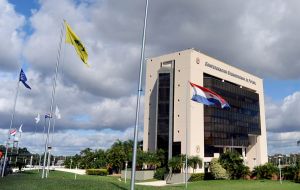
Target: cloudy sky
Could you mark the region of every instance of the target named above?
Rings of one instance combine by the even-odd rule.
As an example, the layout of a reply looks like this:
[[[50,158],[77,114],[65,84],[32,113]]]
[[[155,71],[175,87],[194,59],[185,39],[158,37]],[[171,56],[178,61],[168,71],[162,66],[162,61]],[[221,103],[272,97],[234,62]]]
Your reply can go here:
[[[71,46],[67,44],[62,44],[62,54],[55,99],[63,118],[57,121],[54,138],[50,138],[54,147],[54,154],[74,154],[86,147],[107,149],[116,139],[126,140],[133,138],[140,52],[145,1],[137,0],[0,0],[0,79],[1,83],[0,94],[0,143],[4,143],[7,136],[20,66],[24,69],[32,89],[31,91],[21,85],[17,102],[14,127],[18,128],[23,122],[23,132],[21,146],[27,146],[32,152],[43,152],[43,121],[35,125],[34,118],[38,113],[43,114],[49,111],[53,78],[62,22],[65,18],[84,43],[89,53],[90,69],[84,66]],[[268,134],[268,153],[294,153],[300,150],[295,141],[300,140],[300,39],[299,35],[300,27],[300,2],[296,0],[285,1],[281,0],[251,0],[247,1],[233,0],[150,0],[146,49],[146,58],[189,48],[196,48],[211,56],[254,74],[264,79],[267,128]],[[142,123],[141,123],[140,138],[142,137]]]

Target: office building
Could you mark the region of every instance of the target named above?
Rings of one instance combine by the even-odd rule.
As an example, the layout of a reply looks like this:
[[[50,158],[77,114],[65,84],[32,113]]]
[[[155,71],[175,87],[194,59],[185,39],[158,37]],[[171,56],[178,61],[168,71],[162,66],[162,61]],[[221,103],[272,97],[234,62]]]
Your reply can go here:
[[[242,70],[222,62],[193,49],[186,50],[148,59],[146,64],[146,76],[144,122],[144,132],[143,147],[144,151],[154,151],[158,149],[164,149],[168,158],[181,154],[186,154],[190,156],[198,155],[203,160],[207,166],[212,158],[217,157],[227,150],[233,149],[239,152],[243,157],[244,163],[252,169],[256,165],[263,164],[268,161],[267,152],[266,129],[263,84],[263,80],[260,78]],[[192,101],[193,91],[189,82],[205,87],[219,94],[228,102],[231,108],[227,110],[212,106],[208,106]],[[197,169],[197,172],[203,172],[205,167]]]

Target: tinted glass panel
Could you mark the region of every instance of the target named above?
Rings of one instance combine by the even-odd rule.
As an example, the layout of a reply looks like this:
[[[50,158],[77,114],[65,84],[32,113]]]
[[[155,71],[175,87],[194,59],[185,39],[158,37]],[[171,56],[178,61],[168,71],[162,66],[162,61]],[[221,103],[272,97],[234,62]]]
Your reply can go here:
[[[215,107],[204,106],[204,125],[205,147],[205,156],[209,157],[213,156],[213,152],[217,149],[214,147],[235,146],[249,146],[249,141],[248,134],[256,135],[260,135],[260,121],[259,102],[259,98],[258,94],[250,90],[245,88],[241,88],[238,86],[229,82],[223,81],[210,75],[204,74],[204,87],[208,88],[219,94],[228,102],[231,107],[230,111]]]
[[[159,82],[158,91],[158,98],[157,127],[157,149],[163,149],[167,155],[168,152],[169,136],[169,116],[170,86],[170,73],[160,73],[158,78]]]

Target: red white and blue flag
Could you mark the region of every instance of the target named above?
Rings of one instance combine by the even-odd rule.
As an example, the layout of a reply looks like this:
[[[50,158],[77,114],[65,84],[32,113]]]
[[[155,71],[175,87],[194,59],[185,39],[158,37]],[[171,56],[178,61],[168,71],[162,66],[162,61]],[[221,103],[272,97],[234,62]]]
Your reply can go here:
[[[15,129],[11,129],[10,134],[11,136],[15,136],[17,132],[17,130]]]
[[[194,93],[192,99],[192,100],[196,102],[206,104],[204,105],[212,106],[214,105],[223,109],[229,109],[230,107],[230,105],[218,94],[214,92],[209,89],[205,88],[190,82],[191,87],[192,86]]]

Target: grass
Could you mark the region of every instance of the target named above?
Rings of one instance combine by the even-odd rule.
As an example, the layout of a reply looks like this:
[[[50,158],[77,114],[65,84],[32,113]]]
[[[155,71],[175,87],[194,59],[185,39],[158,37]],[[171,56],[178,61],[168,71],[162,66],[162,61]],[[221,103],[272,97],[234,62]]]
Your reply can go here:
[[[62,172],[55,171],[50,173],[49,178],[42,180],[37,172],[38,171],[28,171],[22,173],[8,176],[4,178],[0,178],[0,189],[3,190],[68,190],[115,190],[119,189],[123,190],[130,189],[130,183],[124,184],[124,182],[120,182],[116,177],[85,176],[87,175],[82,176],[78,175],[76,180],[74,180],[74,174]],[[211,181],[202,181],[190,183],[188,185],[188,189],[195,190],[300,190],[300,184],[288,181],[283,181],[282,186],[278,181],[262,180],[249,181],[243,180],[234,180],[230,181],[226,180],[215,180]],[[175,190],[184,189],[184,185],[174,185],[176,186],[159,187],[137,186],[136,185],[136,189],[141,190],[159,189],[166,190]]]

